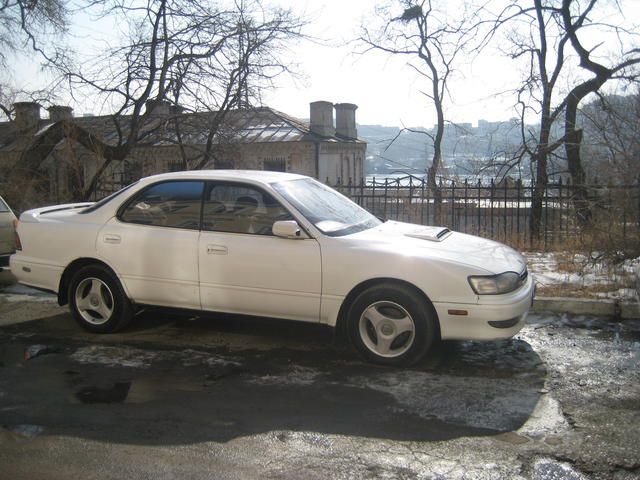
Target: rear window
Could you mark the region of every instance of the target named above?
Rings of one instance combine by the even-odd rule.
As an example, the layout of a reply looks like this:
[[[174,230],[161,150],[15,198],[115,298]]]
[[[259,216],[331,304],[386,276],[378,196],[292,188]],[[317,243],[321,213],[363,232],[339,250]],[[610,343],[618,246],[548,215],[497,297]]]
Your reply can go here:
[[[0,213],[9,212],[10,210],[8,206],[0,196]]]
[[[89,207],[79,212],[79,213],[83,214],[92,212],[96,210],[104,205],[109,202],[116,197],[138,183],[137,181],[132,183],[100,200],[95,203]]]

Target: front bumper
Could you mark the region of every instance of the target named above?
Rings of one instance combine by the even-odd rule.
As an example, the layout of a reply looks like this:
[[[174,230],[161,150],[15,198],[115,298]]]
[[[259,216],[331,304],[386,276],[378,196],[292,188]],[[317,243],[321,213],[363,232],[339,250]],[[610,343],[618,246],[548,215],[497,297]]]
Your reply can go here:
[[[478,304],[434,303],[440,323],[441,338],[445,340],[494,340],[510,338],[517,334],[523,327],[535,293],[535,283],[533,275],[529,275],[526,284],[515,292],[506,295],[480,296]],[[449,312],[459,312],[466,311],[467,315],[453,314]]]

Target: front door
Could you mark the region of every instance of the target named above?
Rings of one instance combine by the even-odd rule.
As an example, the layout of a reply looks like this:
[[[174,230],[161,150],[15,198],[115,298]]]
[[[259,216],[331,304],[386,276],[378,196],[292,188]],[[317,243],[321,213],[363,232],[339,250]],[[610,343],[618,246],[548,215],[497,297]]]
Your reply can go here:
[[[315,239],[309,238],[298,240],[280,238],[273,235],[271,229],[273,223],[278,220],[292,219],[290,213],[267,192],[255,186],[240,183],[212,182],[206,185],[203,206],[203,224],[199,242],[200,294],[203,309],[316,322],[319,318],[321,286],[321,265],[319,244]]]

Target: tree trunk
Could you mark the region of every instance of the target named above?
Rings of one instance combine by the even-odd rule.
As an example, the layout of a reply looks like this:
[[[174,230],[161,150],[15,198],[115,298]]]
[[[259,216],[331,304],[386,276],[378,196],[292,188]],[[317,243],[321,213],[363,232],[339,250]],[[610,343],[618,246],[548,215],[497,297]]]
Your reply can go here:
[[[531,160],[536,163],[536,176],[532,194],[530,222],[530,239],[532,244],[541,238],[542,230],[542,215],[544,195],[548,184],[547,165],[547,152],[538,152]]]

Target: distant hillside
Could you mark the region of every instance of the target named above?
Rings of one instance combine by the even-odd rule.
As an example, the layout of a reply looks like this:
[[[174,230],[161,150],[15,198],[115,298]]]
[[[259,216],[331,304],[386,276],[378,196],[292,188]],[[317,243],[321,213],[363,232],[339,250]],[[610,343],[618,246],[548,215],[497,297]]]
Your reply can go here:
[[[424,173],[430,164],[433,153],[432,141],[430,136],[433,132],[423,128],[414,128],[409,131],[405,130],[400,134],[401,128],[375,125],[358,125],[358,136],[368,143],[365,170],[368,174],[383,174],[392,173],[398,170],[415,173]],[[457,175],[474,174],[485,161],[497,152],[515,151],[520,144],[519,127],[513,120],[502,122],[491,122],[481,121],[477,128],[467,124],[458,125],[450,124],[446,126],[442,150],[444,165],[449,172]]]

